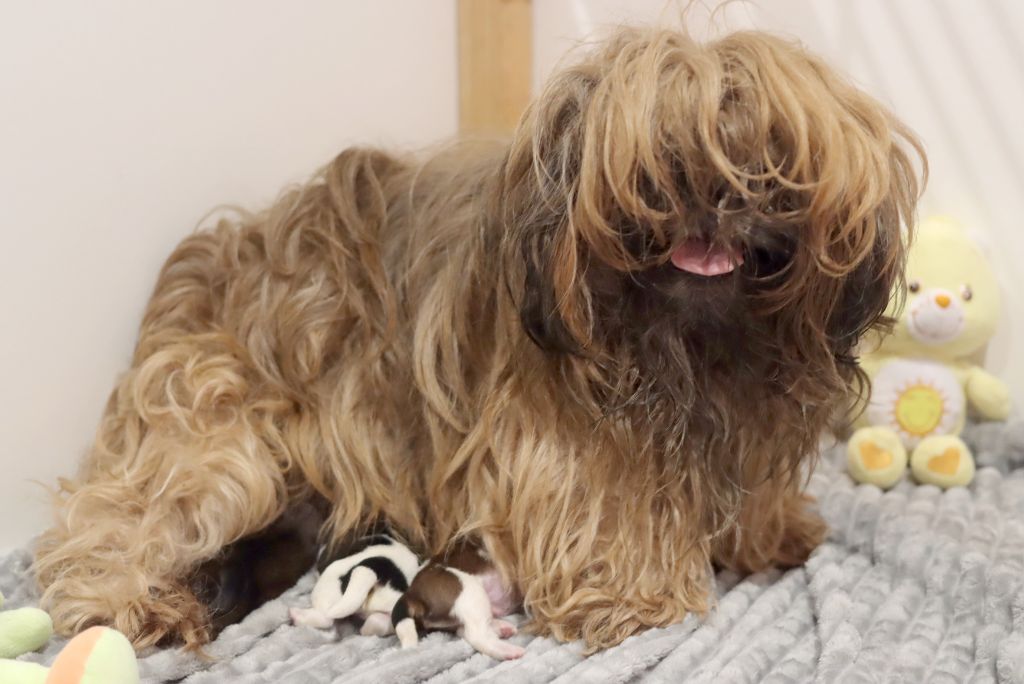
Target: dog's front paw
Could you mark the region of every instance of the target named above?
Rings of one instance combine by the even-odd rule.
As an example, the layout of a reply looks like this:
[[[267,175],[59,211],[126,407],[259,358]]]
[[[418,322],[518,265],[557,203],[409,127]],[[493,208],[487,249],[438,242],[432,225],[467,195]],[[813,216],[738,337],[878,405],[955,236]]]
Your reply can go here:
[[[533,619],[525,628],[528,632],[552,637],[563,642],[582,640],[585,645],[584,653],[589,654],[618,645],[627,638],[654,627],[663,627],[682,621],[689,612],[704,613],[710,588],[702,582],[692,584],[680,583],[677,578],[666,578],[662,586],[645,585],[643,594],[632,593],[627,587],[610,587],[598,590],[590,588],[586,590],[587,599],[558,612],[546,613],[532,607]]]
[[[828,528],[824,521],[815,513],[800,506],[788,516],[785,531],[777,552],[773,560],[774,564],[784,568],[798,567],[804,564],[815,549],[819,547],[827,537]]]

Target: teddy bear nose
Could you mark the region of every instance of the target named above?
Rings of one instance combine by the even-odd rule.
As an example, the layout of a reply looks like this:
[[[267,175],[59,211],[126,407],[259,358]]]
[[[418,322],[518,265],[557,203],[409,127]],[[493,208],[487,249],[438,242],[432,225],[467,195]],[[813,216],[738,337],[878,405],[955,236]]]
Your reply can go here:
[[[943,309],[948,307],[951,301],[950,297],[945,294],[937,294],[934,299],[937,305]]]

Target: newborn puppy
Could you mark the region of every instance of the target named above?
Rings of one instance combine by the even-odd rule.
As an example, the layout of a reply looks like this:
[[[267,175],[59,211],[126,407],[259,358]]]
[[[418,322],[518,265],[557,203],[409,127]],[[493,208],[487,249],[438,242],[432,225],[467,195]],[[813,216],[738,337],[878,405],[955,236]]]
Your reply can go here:
[[[404,545],[388,534],[373,534],[357,540],[346,549],[344,557],[331,561],[328,549],[322,549],[318,567],[322,572],[311,594],[312,607],[308,609],[291,608],[290,615],[295,624],[323,628],[330,628],[334,621],[356,615],[366,618],[360,632],[365,635],[381,635],[390,633],[390,614],[397,600],[409,587],[420,566],[418,557]]]
[[[314,566],[317,556],[317,535],[328,510],[326,502],[320,499],[299,502],[289,508],[280,519],[266,529],[233,543],[217,556],[201,565],[190,580],[192,591],[209,607],[210,633],[214,637],[228,625],[236,623],[261,605],[280,596]]]
[[[403,647],[408,648],[417,644],[419,629],[454,631],[480,652],[499,660],[520,658],[526,651],[521,647],[501,640],[517,633],[515,625],[497,618],[510,614],[519,603],[510,587],[506,585],[482,548],[460,541],[446,553],[429,561],[414,578],[408,590],[395,604],[391,614],[391,621]]]

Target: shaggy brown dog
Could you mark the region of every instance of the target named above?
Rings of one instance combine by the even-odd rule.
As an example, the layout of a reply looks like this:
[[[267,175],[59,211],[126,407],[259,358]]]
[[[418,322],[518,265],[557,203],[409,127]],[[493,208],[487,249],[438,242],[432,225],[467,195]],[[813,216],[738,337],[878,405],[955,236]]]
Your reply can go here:
[[[860,335],[876,324],[902,272],[906,233],[917,197],[916,140],[891,114],[798,46],[758,33],[735,34],[704,45],[669,30],[622,30],[578,64],[556,75],[530,109],[507,146],[457,146],[419,161],[369,149],[346,149],[313,181],[289,192],[263,214],[239,216],[186,239],[165,264],[145,315],[131,370],[119,381],[79,479],[62,483],[57,525],[40,539],[35,565],[53,621],[66,633],[97,621],[115,625],[142,647],[169,636],[196,645],[208,638],[210,617],[188,582],[196,568],[230,544],[272,525],[290,503],[316,493],[332,504],[325,527],[336,537],[383,519],[424,553],[436,553],[460,534],[479,539],[507,578],[516,583],[538,631],[600,647],[709,607],[709,578],[715,565],[745,571],[803,562],[825,531],[799,491],[823,428],[859,383],[853,351]]]

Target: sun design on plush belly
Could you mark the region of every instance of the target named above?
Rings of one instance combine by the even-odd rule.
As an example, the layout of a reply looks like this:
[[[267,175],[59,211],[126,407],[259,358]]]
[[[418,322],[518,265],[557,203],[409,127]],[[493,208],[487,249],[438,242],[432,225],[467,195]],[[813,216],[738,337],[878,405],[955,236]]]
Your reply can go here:
[[[913,447],[923,438],[932,435],[949,434],[956,431],[964,412],[964,396],[960,383],[954,373],[942,365],[924,360],[898,360],[884,364],[873,380],[872,396],[868,411],[868,417],[873,424],[889,427],[897,432],[906,446]]]
[[[916,384],[901,391],[897,400],[894,413],[896,420],[902,429],[913,435],[922,437],[930,433],[939,425],[945,409],[946,398],[939,389],[927,384]]]

